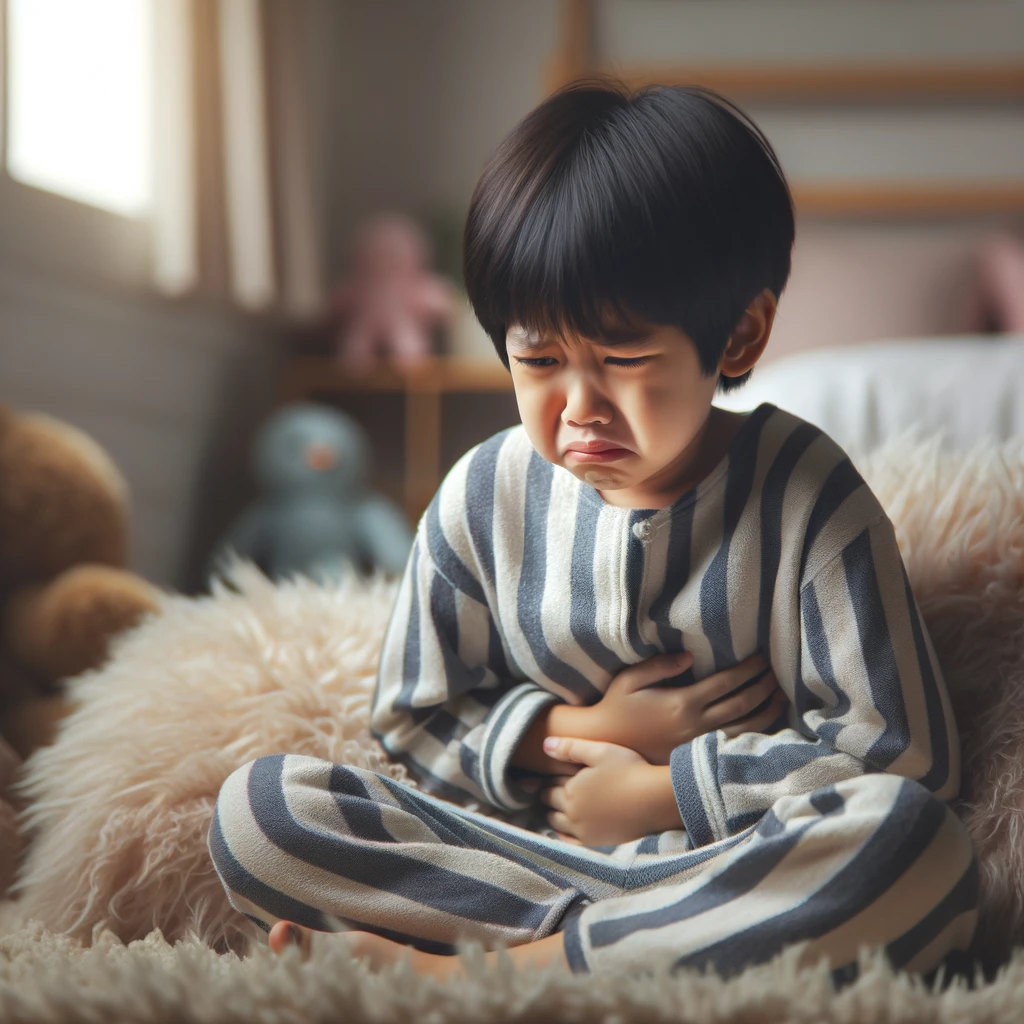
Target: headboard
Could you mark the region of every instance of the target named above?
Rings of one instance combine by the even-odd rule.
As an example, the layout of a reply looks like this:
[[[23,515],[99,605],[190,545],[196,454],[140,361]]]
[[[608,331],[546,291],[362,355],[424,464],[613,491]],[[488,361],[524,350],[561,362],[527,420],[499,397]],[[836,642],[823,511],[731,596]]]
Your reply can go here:
[[[765,64],[624,66],[600,59],[597,0],[561,0],[559,39],[548,69],[546,87],[549,91],[589,74],[609,73],[633,87],[649,83],[701,85],[716,90],[742,105],[772,103],[810,107],[825,104],[933,105],[942,104],[1024,105],[1024,63],[1012,61],[905,63],[886,62]],[[1024,214],[1024,173],[1018,178],[884,178],[845,180],[830,176],[827,180],[799,179],[791,183],[798,213],[823,217],[941,218]]]

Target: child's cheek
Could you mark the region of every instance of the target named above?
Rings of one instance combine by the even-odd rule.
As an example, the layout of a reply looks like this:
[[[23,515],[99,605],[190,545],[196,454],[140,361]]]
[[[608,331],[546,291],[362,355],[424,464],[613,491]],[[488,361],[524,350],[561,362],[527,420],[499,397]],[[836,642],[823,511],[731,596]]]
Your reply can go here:
[[[535,387],[528,392],[520,403],[520,415],[532,444],[545,459],[556,464],[561,464],[559,437],[562,426],[561,417],[564,407],[555,389]]]

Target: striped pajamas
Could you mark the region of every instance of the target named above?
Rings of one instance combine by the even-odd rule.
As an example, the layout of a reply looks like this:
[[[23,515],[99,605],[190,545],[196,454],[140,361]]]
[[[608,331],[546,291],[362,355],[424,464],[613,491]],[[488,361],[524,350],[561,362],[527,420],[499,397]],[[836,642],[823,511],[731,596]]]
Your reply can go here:
[[[789,943],[810,941],[808,957],[828,956],[837,970],[848,966],[861,946],[884,947],[895,964],[926,972],[971,941],[976,917],[977,871],[967,832],[946,804],[959,790],[958,740],[947,694],[885,514],[841,450],[817,428],[765,404],[748,417],[722,462],[700,485],[665,510],[606,506],[596,491],[534,453],[521,427],[506,431],[468,453],[449,474],[420,525],[383,648],[370,727],[391,757],[404,763],[420,784],[418,791],[373,773],[294,755],[262,758],[234,772],[222,788],[209,838],[213,860],[234,906],[267,927],[281,918],[325,930],[354,925],[437,951],[449,951],[460,937],[513,945],[562,931],[567,959],[574,970],[708,963],[727,973],[768,958]],[[594,704],[619,670],[661,652],[691,650],[697,680],[763,651],[791,702],[788,720],[773,734],[708,734],[673,750],[669,768],[683,827],[611,848],[581,849],[526,826],[535,805],[530,774],[511,766],[512,755],[536,715],[555,701]]]

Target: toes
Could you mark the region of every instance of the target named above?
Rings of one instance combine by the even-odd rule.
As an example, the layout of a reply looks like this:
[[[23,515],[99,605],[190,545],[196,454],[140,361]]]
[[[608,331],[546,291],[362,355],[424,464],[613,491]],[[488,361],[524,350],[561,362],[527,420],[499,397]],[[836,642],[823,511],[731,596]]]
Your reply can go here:
[[[304,954],[309,952],[309,936],[307,930],[288,921],[278,921],[271,929],[268,936],[268,943],[274,953],[281,954],[289,945],[297,945]]]

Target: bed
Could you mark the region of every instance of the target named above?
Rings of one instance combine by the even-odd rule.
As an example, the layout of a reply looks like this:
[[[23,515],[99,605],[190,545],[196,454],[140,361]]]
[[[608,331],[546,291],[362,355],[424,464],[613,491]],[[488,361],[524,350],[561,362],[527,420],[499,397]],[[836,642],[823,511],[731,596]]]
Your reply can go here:
[[[748,384],[715,400],[720,407],[738,411],[756,408],[761,402],[773,403],[819,426],[851,453],[865,453],[894,438],[909,433],[921,438],[939,434],[946,445],[963,451],[982,441],[1024,437],[1024,337],[1024,333],[904,339],[804,350],[756,368]]]

